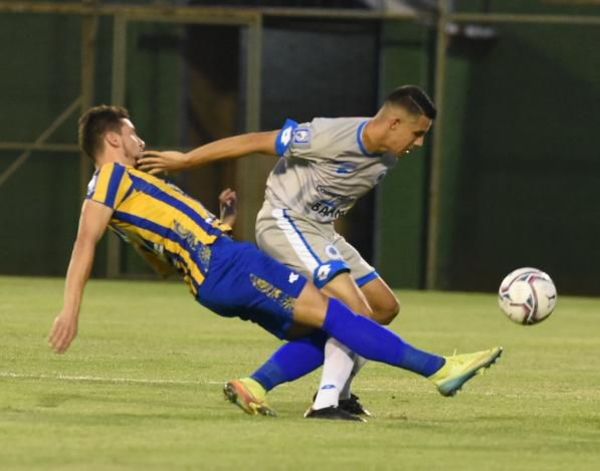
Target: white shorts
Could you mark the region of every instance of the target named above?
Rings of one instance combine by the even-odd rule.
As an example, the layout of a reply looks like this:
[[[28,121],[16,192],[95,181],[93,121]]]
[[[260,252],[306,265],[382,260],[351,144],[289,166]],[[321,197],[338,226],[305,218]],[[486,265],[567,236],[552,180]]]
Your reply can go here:
[[[335,231],[333,223],[322,223],[309,220],[287,209],[274,208],[266,201],[257,216],[256,225],[256,241],[260,249],[287,266],[297,271],[312,280],[317,287],[321,288],[337,275],[343,272],[349,272],[360,287],[379,276],[373,267],[364,260],[356,249]]]

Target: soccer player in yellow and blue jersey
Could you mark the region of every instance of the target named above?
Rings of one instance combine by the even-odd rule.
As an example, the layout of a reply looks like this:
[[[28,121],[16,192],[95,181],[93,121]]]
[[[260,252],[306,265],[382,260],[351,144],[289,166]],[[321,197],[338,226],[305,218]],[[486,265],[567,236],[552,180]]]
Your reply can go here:
[[[65,353],[76,336],[83,292],[90,275],[97,243],[108,227],[134,246],[156,265],[172,267],[180,272],[198,302],[219,315],[251,320],[282,339],[290,339],[301,327],[306,336],[297,342],[314,342],[316,348],[323,348],[317,337],[330,336],[365,358],[403,368],[428,378],[435,384],[442,395],[451,396],[480,370],[493,364],[503,351],[498,347],[476,353],[443,357],[420,350],[404,342],[400,337],[367,318],[356,314],[338,300],[328,298],[304,277],[264,254],[251,244],[233,241],[227,234],[231,227],[217,218],[200,203],[174,186],[134,168],[144,148],[144,141],[138,136],[126,110],[122,108],[104,105],[89,109],[79,120],[80,147],[94,160],[96,171],[89,185],[87,197],[83,204],[78,231],[66,278],[63,309],[55,319],[49,338],[52,348],[58,353]],[[248,413],[268,415],[273,414],[264,400],[232,385],[225,393]],[[291,357],[280,359],[280,368],[292,368]]]

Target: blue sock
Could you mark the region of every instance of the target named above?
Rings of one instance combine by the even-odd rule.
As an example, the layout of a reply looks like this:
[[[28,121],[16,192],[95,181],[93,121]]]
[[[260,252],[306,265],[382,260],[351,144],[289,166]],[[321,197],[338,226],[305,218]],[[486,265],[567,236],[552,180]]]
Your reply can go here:
[[[430,376],[442,367],[445,362],[444,358],[415,348],[401,339],[398,335],[367,318],[354,313],[342,303],[334,299],[330,299],[323,330],[358,354],[368,359],[386,363],[412,371],[426,377]]]
[[[324,360],[324,346],[328,336],[322,331],[316,331],[308,336],[288,342],[278,349],[267,362],[262,365],[251,377],[258,382],[268,391],[281,383],[293,381],[313,371],[322,365]]]

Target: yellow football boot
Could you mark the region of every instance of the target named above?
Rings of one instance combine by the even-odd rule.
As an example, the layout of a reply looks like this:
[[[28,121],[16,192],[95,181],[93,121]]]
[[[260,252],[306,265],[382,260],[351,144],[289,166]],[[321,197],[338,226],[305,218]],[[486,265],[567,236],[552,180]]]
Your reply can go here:
[[[429,378],[436,386],[443,396],[454,396],[461,388],[465,383],[479,373],[483,372],[483,369],[488,368],[497,361],[503,351],[502,347],[495,347],[488,350],[472,353],[462,354],[445,357],[446,362],[443,367],[431,376]]]

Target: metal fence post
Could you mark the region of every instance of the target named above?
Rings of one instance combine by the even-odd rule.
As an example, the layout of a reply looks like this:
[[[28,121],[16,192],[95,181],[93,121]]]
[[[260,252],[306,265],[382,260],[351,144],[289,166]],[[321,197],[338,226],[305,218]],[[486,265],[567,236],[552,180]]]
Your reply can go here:
[[[426,270],[426,289],[439,289],[439,281],[438,272],[440,268],[439,263],[439,251],[440,209],[442,161],[443,155],[442,141],[444,129],[444,94],[446,74],[446,59],[447,37],[446,31],[448,10],[448,0],[439,0],[439,15],[437,23],[437,34],[434,95],[437,111],[437,115],[434,132],[430,168],[427,232]]]

